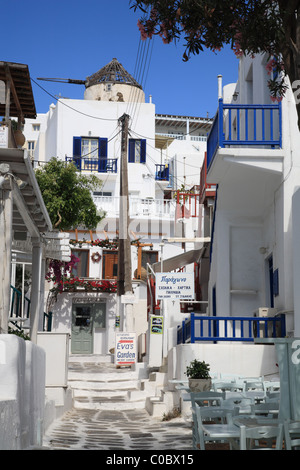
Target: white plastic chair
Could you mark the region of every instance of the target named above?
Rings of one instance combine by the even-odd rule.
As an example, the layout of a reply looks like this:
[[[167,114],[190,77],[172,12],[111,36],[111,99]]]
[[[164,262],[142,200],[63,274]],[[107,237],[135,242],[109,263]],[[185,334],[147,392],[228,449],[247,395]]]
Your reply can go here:
[[[284,433],[285,449],[288,450],[300,450],[300,421],[288,421],[288,420],[284,422]]]
[[[240,429],[240,450],[282,450],[283,442],[283,423],[279,423],[275,426],[270,425],[264,426],[251,427],[241,426]],[[259,442],[261,441],[266,441],[267,447]],[[275,438],[277,440],[274,448],[272,444]]]

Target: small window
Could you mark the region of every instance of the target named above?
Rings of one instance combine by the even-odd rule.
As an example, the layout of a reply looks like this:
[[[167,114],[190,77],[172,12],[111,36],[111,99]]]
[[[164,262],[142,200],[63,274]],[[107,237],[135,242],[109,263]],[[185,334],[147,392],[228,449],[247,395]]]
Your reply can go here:
[[[112,192],[106,191],[94,191],[93,194],[95,196],[112,196]]]
[[[40,124],[33,124],[32,126],[34,132],[35,130],[35,132],[40,130]]]
[[[79,260],[77,264],[72,268],[72,274],[76,277],[88,277],[89,275],[89,250],[72,250],[72,254],[78,258]]]
[[[34,150],[35,146],[35,141],[28,141],[28,150],[32,150],[30,151]]]

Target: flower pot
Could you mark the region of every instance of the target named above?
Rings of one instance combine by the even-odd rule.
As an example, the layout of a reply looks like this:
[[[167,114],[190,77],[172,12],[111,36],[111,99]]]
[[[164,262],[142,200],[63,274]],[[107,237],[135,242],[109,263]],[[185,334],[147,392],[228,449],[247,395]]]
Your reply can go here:
[[[207,391],[211,390],[211,386],[212,384],[211,379],[194,379],[190,378],[188,379],[189,387],[190,391],[194,393],[200,392]]]

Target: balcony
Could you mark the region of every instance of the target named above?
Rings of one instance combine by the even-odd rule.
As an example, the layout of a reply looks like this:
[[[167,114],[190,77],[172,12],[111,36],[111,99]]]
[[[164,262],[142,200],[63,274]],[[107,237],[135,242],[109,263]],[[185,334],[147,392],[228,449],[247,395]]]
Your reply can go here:
[[[164,181],[168,182],[169,180],[169,166],[167,165],[156,164],[155,180],[158,181]]]
[[[199,216],[200,194],[193,192],[180,192],[178,189],[176,196],[176,220],[183,218],[198,218]]]
[[[284,338],[286,334],[286,323],[284,314],[273,317],[214,317],[191,313],[190,318],[184,319],[177,329],[177,344],[191,343],[207,341],[210,342],[228,341],[243,342],[254,342],[256,338]]]
[[[207,142],[207,166],[208,172],[211,172],[213,166],[218,165],[218,156],[228,160],[241,157],[241,164],[243,158],[252,160],[254,166],[259,159],[259,166],[265,163],[266,169],[274,169],[278,172],[281,167],[282,149],[282,116],[281,103],[270,105],[262,105],[224,104],[222,98],[219,101],[219,108],[216,114]],[[221,168],[219,171],[214,176],[221,174]]]
[[[68,162],[74,163],[78,170],[82,172],[83,171],[101,173],[112,173],[117,174],[117,159],[108,159],[104,158],[86,157],[74,156],[72,157],[65,157],[65,161]]]
[[[142,219],[151,218],[161,218],[173,220],[175,216],[176,204],[176,200],[167,200],[147,198],[141,198],[129,196],[129,214],[132,219],[138,217]],[[111,217],[114,218],[119,216],[120,196],[93,196],[93,199],[98,209],[105,210],[107,218]]]

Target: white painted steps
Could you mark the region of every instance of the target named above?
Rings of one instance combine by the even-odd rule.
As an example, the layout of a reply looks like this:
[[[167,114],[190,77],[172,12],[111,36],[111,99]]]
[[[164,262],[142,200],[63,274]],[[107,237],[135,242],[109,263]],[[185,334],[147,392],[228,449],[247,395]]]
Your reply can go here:
[[[131,368],[126,368],[116,369],[115,365],[108,360],[102,361],[102,357],[98,356],[85,356],[83,357],[73,356],[69,362],[68,384],[73,393],[73,406],[76,408],[98,410],[121,410],[146,409],[149,414],[153,416],[162,417],[169,409],[173,407],[172,402],[173,398],[165,401],[167,393],[162,391],[166,377],[164,373],[149,373],[146,363],[138,363]]]

